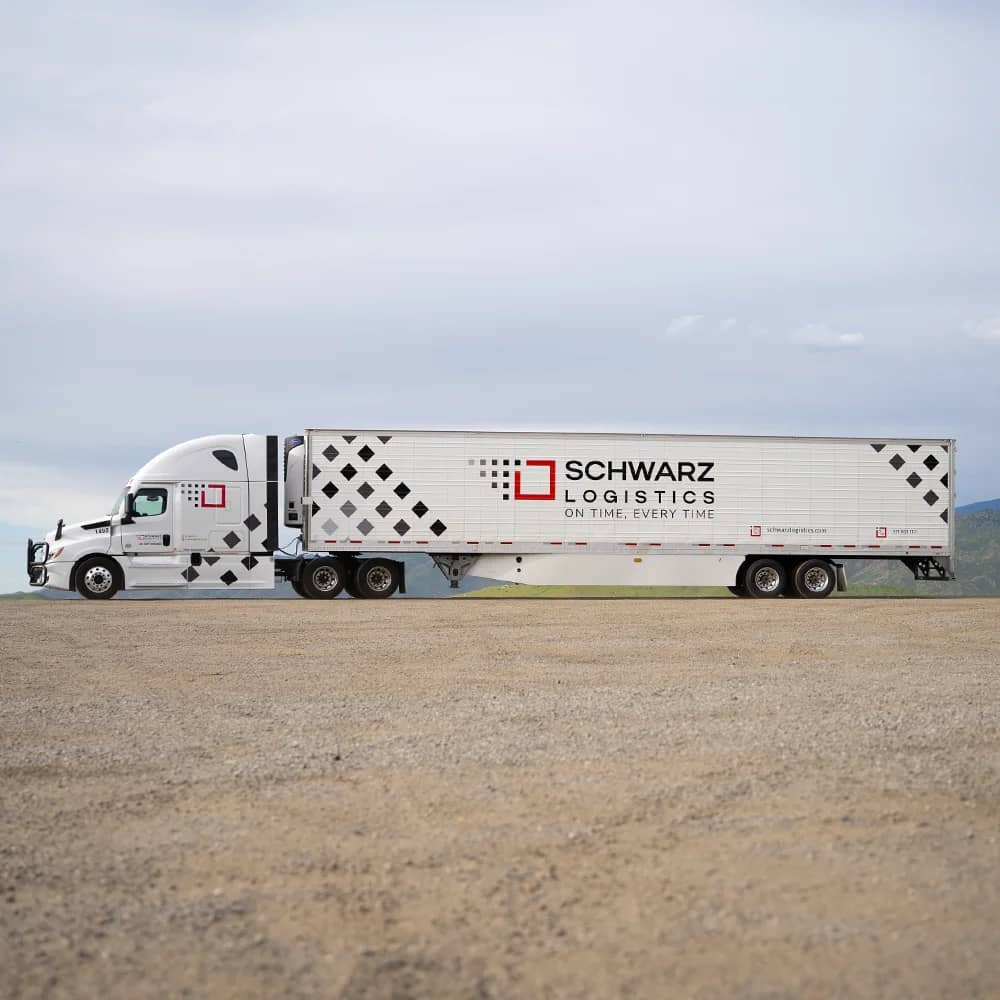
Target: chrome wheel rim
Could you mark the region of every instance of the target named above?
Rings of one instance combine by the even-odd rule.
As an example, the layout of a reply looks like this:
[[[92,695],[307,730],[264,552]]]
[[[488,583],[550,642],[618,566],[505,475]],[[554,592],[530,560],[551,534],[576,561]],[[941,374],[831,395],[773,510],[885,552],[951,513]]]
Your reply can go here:
[[[114,581],[111,572],[107,567],[101,566],[95,566],[88,569],[84,575],[84,582],[87,589],[94,593],[101,594],[105,593],[111,589]]]
[[[803,582],[807,590],[813,593],[819,593],[825,590],[829,584],[829,576],[828,571],[821,567],[812,567],[803,575]]]
[[[780,585],[780,576],[776,569],[769,567],[763,567],[754,574],[754,583],[757,590],[762,593],[771,593],[777,590]]]
[[[320,566],[312,573],[312,581],[313,585],[317,591],[325,593],[332,592],[338,586],[340,578],[338,573],[332,566]]]
[[[374,592],[381,593],[390,589],[392,585],[392,573],[385,567],[381,566],[377,566],[370,569],[366,575],[366,581],[369,589]]]

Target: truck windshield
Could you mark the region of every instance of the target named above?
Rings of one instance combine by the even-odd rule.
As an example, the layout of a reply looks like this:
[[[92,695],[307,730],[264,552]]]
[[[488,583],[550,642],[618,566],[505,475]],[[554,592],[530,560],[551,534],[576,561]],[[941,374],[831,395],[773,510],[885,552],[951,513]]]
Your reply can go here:
[[[122,491],[114,502],[110,511],[110,516],[114,516],[122,513],[124,508],[124,503],[126,492]]]

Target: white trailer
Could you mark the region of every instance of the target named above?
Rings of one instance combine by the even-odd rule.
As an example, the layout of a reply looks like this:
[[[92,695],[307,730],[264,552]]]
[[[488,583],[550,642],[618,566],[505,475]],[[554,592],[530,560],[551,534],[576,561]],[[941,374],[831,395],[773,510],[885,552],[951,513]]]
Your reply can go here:
[[[315,429],[285,440],[282,470],[277,436],[221,435],[187,442],[160,454],[136,473],[107,517],[57,529],[41,543],[28,542],[30,583],[77,590],[86,597],[105,598],[128,588],[272,588],[276,575],[288,579],[300,596],[380,598],[405,590],[404,563],[393,556],[424,553],[433,560],[455,587],[471,569],[479,576],[521,583],[631,585],[717,585],[745,597],[824,597],[845,583],[844,564],[857,558],[901,560],[918,579],[954,579],[954,439],[825,438],[514,432]],[[302,553],[286,557],[278,547],[278,520],[300,532]]]

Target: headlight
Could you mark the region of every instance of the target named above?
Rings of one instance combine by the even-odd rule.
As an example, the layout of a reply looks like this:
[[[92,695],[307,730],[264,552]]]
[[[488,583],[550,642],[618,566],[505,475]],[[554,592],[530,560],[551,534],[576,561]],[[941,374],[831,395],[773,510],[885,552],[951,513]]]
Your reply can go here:
[[[53,561],[59,557],[64,550],[64,547],[60,547],[50,552],[47,561]]]

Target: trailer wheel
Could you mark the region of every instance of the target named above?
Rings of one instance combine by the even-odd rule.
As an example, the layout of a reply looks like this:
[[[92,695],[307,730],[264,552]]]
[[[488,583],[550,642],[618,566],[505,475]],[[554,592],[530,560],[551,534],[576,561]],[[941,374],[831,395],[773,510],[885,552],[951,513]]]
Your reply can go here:
[[[306,597],[317,599],[332,599],[337,597],[343,589],[345,575],[344,568],[339,560],[329,557],[321,557],[305,561],[302,567],[300,578],[300,585]]]
[[[728,589],[733,596],[742,598],[746,598],[750,596],[745,587],[739,586],[729,586]]]
[[[777,561],[765,558],[756,560],[748,567],[745,578],[745,587],[750,597],[757,598],[777,598],[784,592],[787,580],[787,575],[782,565]]]
[[[827,597],[836,588],[836,571],[830,563],[821,559],[810,559],[799,563],[794,572],[793,583],[795,593],[801,598],[818,599]]]
[[[82,597],[92,600],[110,600],[122,586],[119,567],[113,560],[103,557],[96,557],[85,561],[77,567],[75,577],[76,588]]]
[[[390,597],[398,590],[400,582],[400,574],[398,564],[390,560],[378,558],[365,559],[358,565],[354,579],[354,586],[360,598],[382,599]]]

